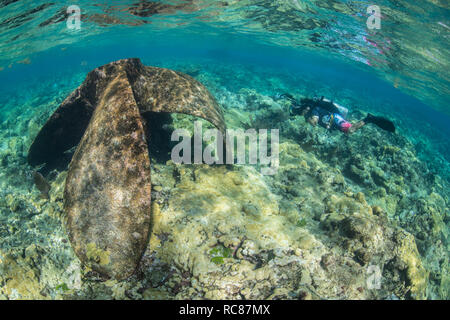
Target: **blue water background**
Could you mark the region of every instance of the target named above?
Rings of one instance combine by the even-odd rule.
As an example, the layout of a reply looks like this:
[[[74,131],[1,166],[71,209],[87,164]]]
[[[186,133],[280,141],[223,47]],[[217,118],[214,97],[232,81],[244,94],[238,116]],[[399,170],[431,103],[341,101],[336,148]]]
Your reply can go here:
[[[380,78],[373,70],[361,63],[346,61],[336,55],[325,56],[303,48],[291,48],[265,44],[253,40],[251,36],[243,34],[234,34],[204,26],[204,32],[191,33],[184,30],[179,31],[172,29],[165,32],[134,32],[133,28],[117,28],[99,37],[94,36],[66,46],[58,46],[43,52],[30,56],[31,64],[14,64],[13,68],[5,68],[0,74],[0,108],[4,108],[11,95],[33,95],[33,85],[54,81],[53,87],[58,86],[57,79],[68,78],[75,74],[84,74],[96,67],[122,58],[139,57],[146,64],[151,65],[165,60],[192,61],[199,63],[213,60],[234,66],[239,73],[237,65],[252,66],[294,73],[299,76],[314,77],[315,85],[350,91],[361,101],[366,100],[369,105],[379,104],[381,113],[387,113],[383,105],[395,106],[397,112],[403,113],[410,121],[411,126],[417,126],[415,120],[422,122],[426,121],[442,133],[443,138],[450,135],[450,117],[433,109],[417,99],[405,94]],[[251,88],[253,84],[241,79],[241,86]],[[278,88],[273,88],[273,92],[262,92],[266,94],[276,94]],[[443,156],[448,160],[450,156],[450,150]],[[75,81],[72,90],[81,83]],[[78,37],[75,32],[71,37]]]

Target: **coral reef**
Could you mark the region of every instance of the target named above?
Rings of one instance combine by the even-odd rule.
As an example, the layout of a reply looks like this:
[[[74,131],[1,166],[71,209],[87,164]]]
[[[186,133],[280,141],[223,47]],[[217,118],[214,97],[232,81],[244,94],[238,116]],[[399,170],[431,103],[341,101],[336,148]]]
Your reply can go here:
[[[63,227],[63,191],[68,169],[52,170],[44,175],[50,184],[49,199],[43,199],[32,181],[31,169],[26,163],[26,151],[54,106],[54,102],[41,102],[42,111],[25,113],[21,118],[11,114],[1,125],[0,172],[0,299],[312,299],[449,299],[448,221],[448,181],[445,161],[441,171],[431,170],[436,164],[417,150],[417,143],[427,138],[400,127],[400,133],[392,135],[369,126],[350,136],[307,125],[303,118],[287,116],[288,101],[272,99],[269,87],[290,89],[290,84],[272,76],[242,68],[239,72],[220,69],[220,64],[212,67],[215,71],[192,64],[167,66],[181,71],[196,70],[196,78],[208,87],[225,111],[226,125],[231,128],[280,128],[280,165],[275,176],[263,176],[256,165],[175,165],[165,153],[154,155],[150,149],[152,182],[152,218],[149,244],[135,275],[124,281],[113,280],[103,281],[96,271],[80,264],[71,247]],[[183,115],[171,115],[165,129],[182,128],[192,129],[191,118]],[[99,262],[108,260],[108,254],[91,244],[87,255]],[[248,76],[260,89],[240,86],[233,77],[242,78]],[[357,120],[368,110],[361,110],[350,112],[351,120]],[[308,95],[309,89],[294,81],[299,89],[294,93]]]
[[[295,144],[285,143],[280,146],[282,164],[276,177],[272,178],[262,177],[254,168],[245,166],[230,171],[225,166],[217,167],[194,166],[186,169],[176,165],[165,166],[165,170],[179,172],[180,182],[168,181],[162,185],[162,190],[172,190],[170,196],[160,204],[162,198],[154,204],[160,214],[155,216],[150,248],[159,259],[183,273],[188,272],[190,285],[176,286],[176,298],[202,297],[216,299],[309,298],[348,298],[353,299],[386,298],[393,292],[399,297],[424,298],[428,275],[423,267],[412,236],[399,228],[390,225],[386,214],[379,212],[375,215],[361,193],[350,195],[337,191],[330,193],[335,187],[334,173],[325,183],[317,178],[318,167],[313,172],[309,166],[320,162]],[[378,266],[383,272],[381,289],[367,288],[367,267],[372,264]],[[280,190],[279,184],[288,185],[293,176],[300,179],[290,186],[302,189],[292,198],[285,198],[271,190]],[[232,252],[232,257],[223,259],[218,265],[210,259],[211,248],[226,247]],[[295,223],[303,217],[307,225],[299,226]],[[314,212],[319,205],[324,209]],[[322,190],[330,190],[325,194]]]

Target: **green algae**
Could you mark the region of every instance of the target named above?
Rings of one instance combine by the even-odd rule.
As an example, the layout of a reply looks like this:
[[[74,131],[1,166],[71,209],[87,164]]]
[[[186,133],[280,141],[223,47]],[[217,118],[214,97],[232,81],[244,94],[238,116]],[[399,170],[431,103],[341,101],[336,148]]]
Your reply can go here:
[[[110,254],[107,250],[103,250],[97,247],[95,243],[88,243],[86,249],[86,257],[91,261],[95,263],[97,263],[101,265],[105,265],[109,264],[110,260]]]
[[[305,227],[307,224],[307,220],[303,218],[299,220],[298,220],[296,224],[297,227]]]
[[[58,284],[55,288],[55,290],[61,290],[62,292],[66,292],[70,290],[66,283],[60,283],[62,284]]]
[[[232,253],[230,249],[226,247],[222,246],[217,246],[209,251],[209,254],[211,258],[211,262],[212,262],[217,265],[220,265],[224,263],[224,259],[230,258]]]

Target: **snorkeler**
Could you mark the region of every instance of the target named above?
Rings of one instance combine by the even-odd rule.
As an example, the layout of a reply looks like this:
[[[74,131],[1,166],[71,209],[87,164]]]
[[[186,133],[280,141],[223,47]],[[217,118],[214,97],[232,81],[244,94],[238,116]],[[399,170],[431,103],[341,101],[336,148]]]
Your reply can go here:
[[[385,130],[391,132],[395,132],[395,127],[391,120],[369,114],[363,119],[353,124],[346,120],[348,109],[322,97],[320,99],[316,98],[312,99],[307,98],[301,99],[300,103],[291,95],[286,93],[276,96],[279,98],[285,98],[291,101],[291,105],[289,110],[291,116],[299,115],[304,116],[311,125],[315,126],[318,124],[327,129],[337,129],[348,134],[353,133],[367,124],[372,123]]]

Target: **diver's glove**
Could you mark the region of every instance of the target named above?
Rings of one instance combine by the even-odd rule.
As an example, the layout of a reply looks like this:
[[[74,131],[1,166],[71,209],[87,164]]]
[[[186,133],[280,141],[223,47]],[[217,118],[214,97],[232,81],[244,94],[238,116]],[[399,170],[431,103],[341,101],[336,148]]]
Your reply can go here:
[[[283,98],[283,94],[277,93],[271,97],[275,100],[278,100]]]
[[[296,102],[296,100],[291,94],[287,93],[282,93],[284,94],[276,94],[275,97],[277,99],[287,99],[291,101]]]

